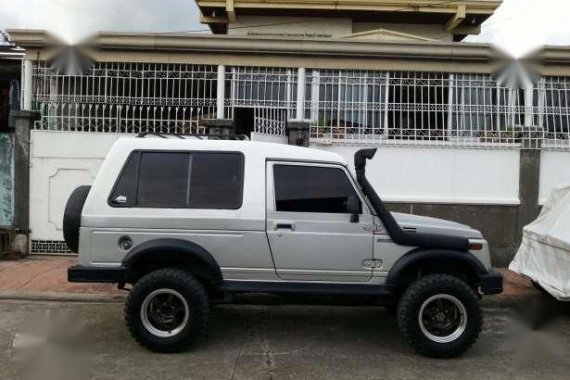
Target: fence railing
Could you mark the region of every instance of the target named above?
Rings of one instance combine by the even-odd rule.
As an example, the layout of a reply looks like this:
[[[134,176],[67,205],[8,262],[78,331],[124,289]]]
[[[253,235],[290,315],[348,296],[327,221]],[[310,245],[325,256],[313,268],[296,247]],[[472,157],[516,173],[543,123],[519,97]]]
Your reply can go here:
[[[37,125],[37,129],[62,130],[88,132],[111,132],[134,133],[146,132],[169,133],[197,133],[203,129],[203,120],[215,118],[217,106],[216,98],[217,76],[217,67],[208,65],[98,62],[87,74],[71,76],[59,73],[52,67],[44,63],[40,63],[34,68],[35,90],[33,99],[42,116]]]
[[[246,108],[254,115],[250,122],[253,131],[273,135],[285,135],[287,120],[302,120],[310,124],[310,136],[313,141],[323,143],[360,143],[515,148],[519,147],[525,138],[531,147],[554,149],[570,149],[570,78],[558,77],[541,78],[532,89],[510,88],[492,75],[395,71],[337,70],[307,70],[302,82],[296,69],[272,67],[226,67],[221,78],[216,65],[99,62],[84,75],[62,75],[46,63],[39,62],[34,69],[34,102],[42,117],[35,127],[40,129],[97,132],[137,133],[144,132],[173,133],[205,133],[205,120],[220,118],[218,107],[223,107],[223,118],[237,120]],[[224,89],[222,104],[218,91]],[[218,86],[218,80],[224,80],[223,87]],[[300,92],[297,83],[304,83]]]
[[[516,146],[520,141],[520,133],[525,125],[527,109],[524,104],[524,95],[499,84],[492,76],[479,74],[448,74],[444,73],[340,71],[313,71],[308,80],[312,88],[311,99],[306,101],[307,116],[311,122],[311,137],[317,141],[326,142],[370,142],[390,144],[428,144],[477,146]]]

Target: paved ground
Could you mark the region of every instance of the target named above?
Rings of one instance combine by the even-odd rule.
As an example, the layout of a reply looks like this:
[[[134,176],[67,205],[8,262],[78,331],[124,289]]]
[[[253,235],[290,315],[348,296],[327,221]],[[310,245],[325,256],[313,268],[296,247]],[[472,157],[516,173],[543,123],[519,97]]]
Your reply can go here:
[[[208,337],[199,342],[189,352],[173,355],[153,354],[138,346],[129,336],[122,319],[122,305],[124,294],[111,285],[66,283],[66,268],[75,263],[75,258],[57,258],[35,257],[20,262],[0,262],[0,379],[17,379],[17,370],[11,359],[13,337],[23,331],[23,323],[32,316],[50,311],[71,316],[71,321],[86,321],[88,325],[79,339],[86,345],[70,351],[89,352],[87,368],[95,368],[91,373],[94,379],[364,379],[380,378],[401,379],[536,379],[567,379],[570,370],[570,307],[543,300],[527,281],[505,270],[505,294],[486,298],[486,324],[478,344],[462,358],[446,361],[430,360],[418,356],[400,339],[394,318],[379,306],[357,307],[345,302],[343,306],[331,306],[328,299],[317,306],[299,304],[317,301],[304,299],[286,299],[275,297],[245,297],[240,305],[218,305],[213,308]],[[530,314],[535,305],[541,310],[551,308],[558,309],[562,316],[542,329],[533,331],[520,321],[518,309]],[[68,363],[78,362],[79,358],[68,359],[66,351],[47,350]],[[29,300],[100,300],[106,303],[24,301]],[[51,380],[42,372],[41,380]],[[57,358],[49,357],[49,362],[57,362]],[[26,363],[38,363],[31,359]]]
[[[109,284],[75,284],[67,282],[67,267],[75,265],[77,261],[76,257],[38,256],[33,256],[28,259],[17,261],[0,261],[0,293],[5,292],[33,293],[44,292],[95,294],[117,295],[122,293],[113,285]]]
[[[91,367],[95,368],[93,379],[368,379],[503,379],[567,379],[570,372],[570,313],[566,309],[560,319],[539,331],[532,332],[527,327],[513,328],[519,325],[514,309],[496,307],[486,308],[486,323],[483,334],[474,348],[461,358],[452,360],[430,360],[418,356],[400,339],[394,318],[379,307],[280,305],[221,305],[213,308],[208,337],[186,353],[166,355],[153,354],[138,346],[129,336],[122,321],[122,307],[120,303],[91,304],[69,303],[46,303],[0,300],[0,379],[16,379],[16,371],[10,360],[12,339],[24,320],[33,314],[47,310],[71,313],[74,320],[88,320],[89,324],[82,340],[93,351],[89,358]],[[524,305],[523,309],[528,310],[530,305]]]

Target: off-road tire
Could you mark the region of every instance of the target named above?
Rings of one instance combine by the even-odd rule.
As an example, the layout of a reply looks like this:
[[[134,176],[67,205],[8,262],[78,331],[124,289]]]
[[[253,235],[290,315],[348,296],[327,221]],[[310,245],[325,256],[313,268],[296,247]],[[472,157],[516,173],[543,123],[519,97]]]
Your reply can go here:
[[[420,354],[428,357],[439,358],[449,358],[457,356],[463,353],[475,343],[482,329],[482,309],[477,294],[467,283],[453,276],[440,274],[432,274],[421,278],[409,286],[402,295],[398,305],[397,318],[398,325],[403,338]],[[422,332],[419,321],[419,314],[423,303],[431,297],[439,294],[443,294],[452,296],[459,300],[465,308],[467,316],[467,323],[462,334],[449,343],[439,343],[430,339]]]
[[[209,303],[207,294],[203,286],[190,273],[177,269],[160,269],[147,274],[137,282],[129,293],[126,303],[124,313],[126,323],[131,335],[143,346],[153,351],[167,353],[185,351],[193,341],[205,332],[209,314]],[[149,294],[158,289],[171,289],[181,294],[185,299],[190,309],[189,321],[179,333],[170,337],[156,337],[144,327],[141,314],[141,308],[145,299]]]

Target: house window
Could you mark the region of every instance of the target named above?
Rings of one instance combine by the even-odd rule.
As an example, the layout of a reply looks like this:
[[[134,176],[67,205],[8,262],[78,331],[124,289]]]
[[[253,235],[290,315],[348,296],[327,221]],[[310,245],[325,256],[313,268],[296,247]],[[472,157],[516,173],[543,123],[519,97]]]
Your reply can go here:
[[[448,74],[432,73],[404,72],[395,72],[390,74],[388,93],[388,127],[390,139],[419,140],[441,140],[445,138],[445,130],[447,122],[447,111],[449,103],[449,78]]]
[[[570,82],[567,78],[559,77],[546,77],[541,85],[541,93],[537,97],[539,100],[538,108],[542,115],[543,120],[538,123],[545,128],[546,136],[548,139],[559,140],[568,140],[570,137]]]
[[[485,132],[492,132],[499,131],[500,126],[508,123],[505,116],[503,119],[496,106],[499,101],[503,101],[505,105],[509,103],[509,95],[505,88],[498,86],[496,81],[490,75],[472,74],[456,74],[451,77],[452,108],[448,122],[451,137],[480,137],[485,135]]]
[[[357,138],[372,138],[383,133],[386,73],[382,72],[350,70],[311,70],[307,78],[308,86],[306,96],[306,106],[307,112],[306,117],[312,121],[313,127],[312,136],[318,138],[346,139]]]

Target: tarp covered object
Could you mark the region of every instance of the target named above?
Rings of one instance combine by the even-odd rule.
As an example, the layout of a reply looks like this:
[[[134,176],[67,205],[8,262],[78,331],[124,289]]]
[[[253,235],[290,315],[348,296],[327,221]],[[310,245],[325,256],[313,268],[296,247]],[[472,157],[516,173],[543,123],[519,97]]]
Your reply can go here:
[[[543,207],[542,212],[536,220],[524,228],[522,243],[514,259],[510,264],[509,269],[533,280],[553,296],[562,301],[570,301],[570,184],[554,189]]]

